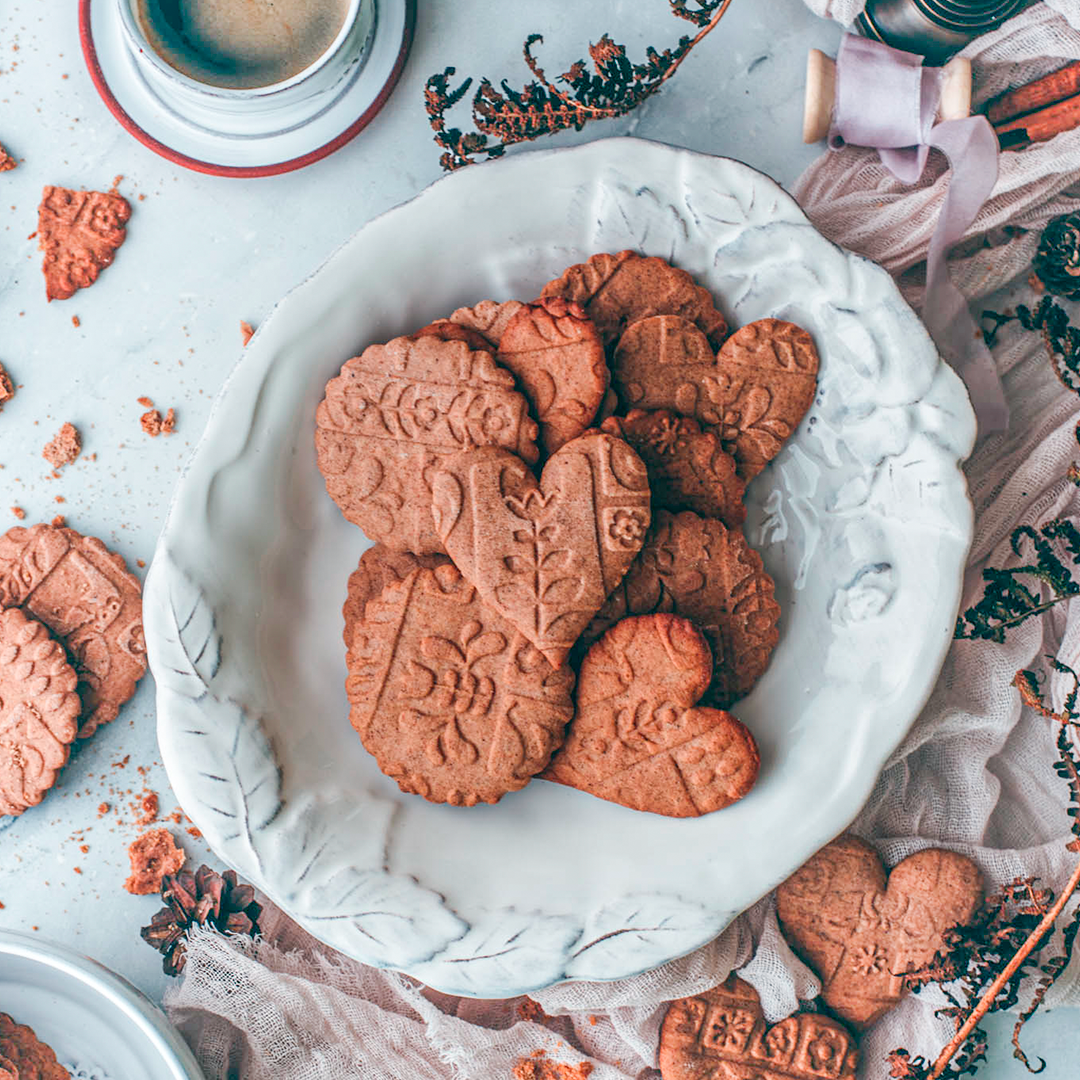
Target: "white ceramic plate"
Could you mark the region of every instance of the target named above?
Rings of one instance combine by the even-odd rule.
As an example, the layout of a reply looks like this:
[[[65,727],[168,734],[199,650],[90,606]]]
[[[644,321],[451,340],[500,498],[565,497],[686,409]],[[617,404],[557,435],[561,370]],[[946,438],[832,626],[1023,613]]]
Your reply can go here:
[[[0,931],[0,1011],[27,1025],[53,1049],[74,1080],[204,1080],[203,1075],[189,1049],[161,1012],[130,984],[96,962],[35,936]]]
[[[324,941],[363,962],[400,969],[445,992],[509,997],[565,979],[611,979],[639,972],[699,947],[849,823],[865,800],[877,773],[924,703],[951,639],[973,516],[958,462],[971,450],[975,423],[965,391],[883,270],[824,241],[780,187],[744,165],[633,139],[612,139],[568,150],[526,153],[455,174],[369,224],[278,306],[233,369],[176,495],[147,583],[145,617],[151,666],[157,679],[160,743],[169,776],[183,806],[219,854]],[[326,382],[350,355],[482,298],[532,297],[548,279],[592,253],[629,247],[669,258],[711,289],[735,326],[766,315],[788,318],[811,330],[822,356],[819,396],[794,438],[749,489],[747,532],[775,579],[783,612],[780,643],[756,691],[732,710],[750,726],[762,747],[760,783],[742,803],[698,820],[675,820],[639,813],[557,785],[537,781],[493,807],[453,808],[402,795],[366,753],[348,725],[340,610],[348,576],[367,542],[326,496],[313,450],[314,414]]]

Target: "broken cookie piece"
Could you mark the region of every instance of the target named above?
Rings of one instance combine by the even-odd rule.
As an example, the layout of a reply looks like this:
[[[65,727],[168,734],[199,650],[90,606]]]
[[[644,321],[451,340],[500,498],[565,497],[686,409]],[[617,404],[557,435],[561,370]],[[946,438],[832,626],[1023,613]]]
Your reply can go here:
[[[38,228],[39,248],[43,253],[43,270],[49,300],[70,298],[77,290],[93,285],[102,269],[111,264],[118,249],[126,238],[125,225],[132,211],[126,199],[114,193],[75,191],[46,185],[39,209]]]
[[[156,437],[160,435],[171,435],[175,430],[176,417],[174,408],[168,408],[164,418],[158,409],[152,409],[142,414],[140,421],[143,432],[152,437]]]
[[[184,852],[177,847],[172,835],[167,829],[160,828],[143,834],[129,846],[128,851],[132,871],[124,886],[127,891],[135,895],[148,895],[160,892],[163,878],[167,875],[178,873],[185,861]]]
[[[81,438],[76,428],[69,422],[65,422],[57,434],[43,449],[42,455],[51,465],[55,470],[74,462],[81,452]]]

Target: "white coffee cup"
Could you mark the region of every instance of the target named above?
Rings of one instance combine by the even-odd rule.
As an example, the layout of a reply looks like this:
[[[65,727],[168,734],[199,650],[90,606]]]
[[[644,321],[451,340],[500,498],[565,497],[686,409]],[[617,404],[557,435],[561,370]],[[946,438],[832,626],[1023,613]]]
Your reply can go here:
[[[123,36],[135,70],[163,108],[186,124],[217,134],[245,138],[273,136],[300,127],[324,111],[353,84],[363,65],[376,27],[376,0],[350,0],[341,28],[327,49],[311,64],[282,81],[262,86],[233,88],[200,81],[169,63],[156,49],[144,31],[137,10],[138,0],[117,0]]]

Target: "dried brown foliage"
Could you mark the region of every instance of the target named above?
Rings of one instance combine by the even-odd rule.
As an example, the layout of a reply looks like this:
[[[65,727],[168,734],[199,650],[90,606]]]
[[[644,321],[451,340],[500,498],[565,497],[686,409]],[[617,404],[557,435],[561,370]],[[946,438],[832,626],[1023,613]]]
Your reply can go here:
[[[643,62],[631,62],[625,48],[606,34],[588,48],[590,63],[581,58],[553,80],[547,76],[532,50],[544,41],[541,33],[530,34],[523,45],[523,58],[534,78],[518,90],[503,79],[498,87],[487,77],[481,78],[471,100],[472,131],[450,126],[447,116],[464,98],[474,84],[471,75],[455,87],[450,84],[457,70],[453,66],[428,78],[424,91],[425,107],[438,145],[444,149],[439,161],[447,172],[478,161],[502,156],[508,146],[569,129],[581,130],[589,121],[624,116],[653,94],[671,77],[691,50],[718,24],[732,0],[668,0],[672,14],[700,28],[695,35],[683,35],[674,47],[660,50],[648,46]]]

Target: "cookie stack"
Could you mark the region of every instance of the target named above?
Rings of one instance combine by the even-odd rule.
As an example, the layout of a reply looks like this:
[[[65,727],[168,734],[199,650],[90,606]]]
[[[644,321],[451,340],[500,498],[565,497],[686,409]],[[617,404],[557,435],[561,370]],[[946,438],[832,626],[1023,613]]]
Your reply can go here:
[[[0,536],[0,815],[16,815],[39,803],[54,782],[75,740],[88,738],[103,724],[114,720],[147,669],[142,619],[141,585],[119,557],[101,543],[60,524],[42,524],[27,528],[17,527]]]
[[[777,452],[815,398],[818,357],[808,333],[790,323],[765,318],[731,334],[710,293],[665,260],[627,252],[596,255],[547,284],[536,302],[484,302],[347,360],[317,410],[316,449],[328,490],[345,515],[375,541],[350,579],[344,609],[351,721],[370,753],[404,791],[454,805],[493,803],[538,775],[638,810],[683,817],[719,810],[749,792],[760,765],[752,734],[725,709],[752,689],[777,642],[779,610],[768,574],[741,532],[744,486]]]

